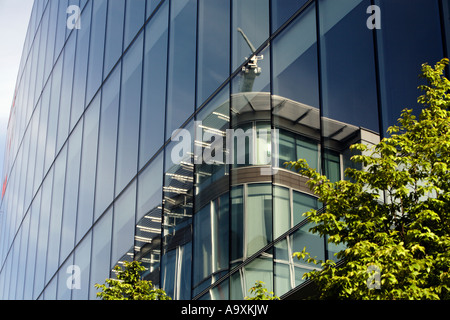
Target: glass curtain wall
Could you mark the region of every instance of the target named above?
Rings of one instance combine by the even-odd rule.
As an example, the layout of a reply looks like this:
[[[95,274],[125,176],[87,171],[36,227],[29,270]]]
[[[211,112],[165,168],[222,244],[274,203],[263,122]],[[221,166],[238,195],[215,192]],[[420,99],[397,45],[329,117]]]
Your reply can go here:
[[[302,283],[302,275],[315,267],[291,258],[293,252],[306,248],[318,258],[331,258],[341,247],[328,247],[325,240],[311,233],[302,213],[323,207],[306,185],[306,178],[286,168],[284,163],[302,158],[335,181],[341,179],[350,157],[347,147],[356,142],[372,142],[384,136],[388,126],[394,124],[403,108],[416,106],[418,78],[421,63],[435,64],[448,51],[449,5],[447,0],[198,0],[48,0],[34,2],[10,114],[0,210],[0,298],[28,299],[96,299],[94,285],[113,275],[112,268],[124,261],[139,260],[147,269],[143,275],[176,299],[243,299],[256,280],[263,282],[280,297]],[[82,29],[67,29],[68,5],[80,5]],[[367,29],[368,7],[374,4],[381,7],[381,29]],[[68,268],[75,264],[81,269],[81,290],[72,290],[67,286]]]

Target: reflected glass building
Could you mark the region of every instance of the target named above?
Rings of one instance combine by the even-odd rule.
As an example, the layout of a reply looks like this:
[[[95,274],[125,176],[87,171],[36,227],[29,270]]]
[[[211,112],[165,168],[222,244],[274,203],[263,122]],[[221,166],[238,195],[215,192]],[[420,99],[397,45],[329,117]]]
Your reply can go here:
[[[306,178],[284,167],[285,162],[303,158],[334,181],[345,178],[342,172],[351,165],[348,147],[355,142],[377,143],[397,120],[403,108],[416,108],[421,63],[433,64],[448,55],[450,24],[450,0],[40,0],[35,1],[29,25],[9,120],[0,211],[0,299],[95,299],[95,285],[112,276],[113,266],[136,259],[146,266],[144,277],[165,290],[174,299],[243,299],[256,281],[263,281],[276,295],[287,298],[303,289],[302,275],[314,267],[292,258],[292,253],[307,247],[314,257],[332,259],[339,248],[328,245],[326,240],[308,231],[310,226],[301,213],[322,207],[306,185]],[[79,26],[74,22],[77,16],[71,5],[80,8]],[[379,6],[379,16],[371,8]]]

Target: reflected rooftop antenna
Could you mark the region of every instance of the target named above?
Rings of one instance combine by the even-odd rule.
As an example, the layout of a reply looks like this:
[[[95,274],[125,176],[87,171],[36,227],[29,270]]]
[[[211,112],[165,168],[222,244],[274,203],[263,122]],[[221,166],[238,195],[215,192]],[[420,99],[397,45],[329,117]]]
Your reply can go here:
[[[246,42],[251,50],[252,54],[250,58],[248,63],[244,66],[243,65],[242,69],[244,80],[241,90],[243,92],[250,92],[253,90],[253,86],[255,78],[260,75],[262,70],[258,65],[258,60],[263,60],[264,56],[262,55],[258,56],[255,54],[256,49],[240,27],[236,30],[241,34],[243,38]]]

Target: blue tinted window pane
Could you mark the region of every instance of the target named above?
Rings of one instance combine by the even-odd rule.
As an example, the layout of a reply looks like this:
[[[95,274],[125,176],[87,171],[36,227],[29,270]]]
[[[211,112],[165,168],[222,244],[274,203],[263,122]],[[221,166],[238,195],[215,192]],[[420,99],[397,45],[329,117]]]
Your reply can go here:
[[[162,198],[162,191],[163,169],[163,152],[138,176],[138,200],[137,213],[137,220],[139,220],[146,214],[161,204]]]
[[[299,9],[309,0],[272,0],[272,32],[276,31],[280,26],[284,23]]]
[[[62,64],[63,59],[62,58],[58,60],[52,73],[52,85],[51,90],[50,105],[47,131],[46,148],[44,168],[44,175],[48,170],[55,157],[55,150],[56,140],[59,109],[60,96],[61,88]]]
[[[98,147],[98,163],[100,164],[97,169],[95,201],[95,212],[94,216],[96,220],[111,202],[113,200],[114,192],[116,148],[117,134],[117,126],[119,106],[120,78],[120,64],[115,69],[110,77],[104,85],[102,91],[102,102],[100,118],[100,127]]]
[[[99,88],[103,78],[104,43],[105,39],[105,34],[107,10],[107,0],[96,0],[93,2],[91,28],[91,34],[89,56],[89,63],[86,98],[86,104],[88,104]]]
[[[44,83],[46,82],[53,67],[54,58],[55,33],[56,35],[58,14],[57,15],[59,1],[51,0],[47,9],[49,12],[49,18],[50,18],[48,30],[48,34],[47,47],[45,59],[44,79]]]
[[[217,185],[218,189],[222,191],[228,188],[228,166],[225,164],[227,155],[226,150],[226,146],[227,142],[225,138],[226,130],[229,129],[229,117],[230,111],[229,96],[230,94],[229,87],[227,84],[197,115],[195,120],[201,123],[201,127],[197,127],[195,141],[202,141],[202,145],[195,144],[195,152],[199,155],[196,159],[195,171],[197,175],[196,182],[196,202],[200,208],[205,202],[210,200],[211,194],[203,191],[208,190],[212,185]],[[220,195],[217,192],[215,196]]]
[[[232,69],[234,70],[238,67],[248,58],[250,58],[256,48],[257,49],[269,36],[269,0],[233,0],[232,5],[233,10],[232,27],[232,44],[233,48],[232,63]]]
[[[273,41],[273,86],[274,94],[302,103],[307,106],[297,108],[302,110],[308,107],[319,108],[319,102],[317,52],[316,30],[315,7],[311,6],[306,10],[296,20]],[[291,120],[296,121],[303,113],[298,113]]]
[[[380,68],[381,91],[383,124],[383,133],[387,130],[388,126],[396,124],[403,108],[414,108],[417,115],[418,113],[417,97],[422,94],[416,87],[425,83],[417,77],[421,72],[421,65],[426,62],[433,65],[443,57],[442,37],[439,16],[438,1],[420,0],[413,1],[403,0],[394,1],[384,0],[378,0],[374,2],[381,7],[381,29],[377,31]]]
[[[231,233],[230,237],[231,241],[231,259],[232,261],[243,257],[244,230],[244,210],[243,189],[242,185],[236,187],[232,187],[231,192],[231,213],[230,217],[231,221]]]
[[[74,65],[76,37],[76,34],[72,34],[69,39],[64,49],[64,55],[63,72],[61,90],[60,108],[59,115],[58,131],[57,138],[57,145],[56,150],[59,151],[63,144],[66,140],[69,132],[69,127],[71,110],[72,92]]]
[[[75,126],[85,108],[85,103],[86,85],[88,61],[90,28],[92,2],[91,0],[88,5],[81,14],[82,24],[82,28],[77,31],[77,43],[74,74],[73,88],[72,105],[70,126],[70,130]]]
[[[194,215],[194,232],[193,236],[194,246],[193,251],[194,255],[193,260],[193,265],[194,275],[193,273],[194,287],[201,281],[210,275],[212,270],[211,262],[211,254],[212,250],[211,243],[211,209],[210,205],[208,205]]]
[[[272,190],[271,186],[267,184],[250,184],[248,187],[245,209],[245,223],[246,250],[245,254],[248,257],[260,250],[272,240]]]
[[[170,40],[169,67],[169,80],[166,123],[166,130],[167,136],[171,136],[173,131],[181,126],[189,116],[193,113],[195,105],[195,86],[196,38],[196,21],[197,1],[193,0],[180,0],[171,2]],[[180,52],[182,52],[182,58],[180,58]]]
[[[146,17],[147,19],[150,16],[157,7],[161,1],[162,0],[147,0]],[[168,2],[167,0],[166,3]]]
[[[89,298],[94,300],[98,291],[94,286],[96,283],[100,284],[104,284],[105,279],[109,278],[110,266],[111,240],[112,224],[112,207],[98,222],[93,229],[91,270],[90,273],[91,282]]]
[[[20,256],[17,271],[18,275],[18,279],[16,293],[16,299],[23,299],[24,292],[23,291],[26,274],[28,245],[29,233],[30,222],[31,218],[29,213],[24,218],[21,229],[21,241]]]
[[[48,242],[49,224],[50,220],[51,200],[53,181],[53,168],[46,178],[42,187],[42,195],[38,230],[37,249],[36,256],[35,279],[34,285],[33,298],[36,299],[43,289],[45,284],[45,269],[47,256],[49,253],[47,250]],[[54,252],[51,254],[55,254]]]
[[[136,183],[132,183],[115,203],[114,208],[113,232],[112,237],[112,251],[111,262],[113,265],[117,261],[133,247],[134,241],[136,196]]]
[[[41,94],[43,86],[44,69],[45,65],[44,60],[45,59],[47,39],[49,20],[49,10],[46,10],[44,16],[42,17],[40,30],[39,55],[39,63],[37,64],[36,81],[36,86],[34,94],[34,102],[36,102]]]
[[[200,106],[229,75],[229,55],[230,37],[229,33],[230,25],[230,0],[200,0],[198,3],[199,8],[198,53],[197,106]]]
[[[377,86],[376,82],[373,37],[372,31],[365,27],[368,16],[366,13],[367,7],[371,5],[369,0],[349,0],[336,2],[332,0],[320,0],[320,32],[321,36],[323,105],[322,116],[340,121],[346,125],[351,124],[377,132],[379,131],[378,118]]]
[[[54,62],[59,56],[62,48],[64,44],[66,31],[67,31],[67,16],[68,18],[66,11],[68,7],[68,1],[66,0],[58,0],[60,1],[52,0],[59,3],[58,11],[57,16],[58,14],[58,18],[56,30],[56,37],[54,50]]]
[[[29,300],[34,298],[33,293],[34,280],[34,276],[36,257],[37,251],[38,227],[30,227],[29,237],[28,244],[27,259],[25,276],[24,295],[24,299]],[[30,208],[31,208],[29,212],[30,218],[30,226],[38,226],[39,224],[40,205],[41,199],[41,190],[40,188]]]
[[[95,188],[95,181],[97,162],[96,164],[97,156],[99,117],[100,105],[100,93],[93,101],[91,105],[84,115],[84,121],[82,151],[80,174],[80,183],[78,199],[77,230],[77,239],[81,238],[92,224],[93,222],[93,215]]]
[[[74,130],[69,140],[66,180],[64,205],[61,247],[60,262],[64,261],[64,260],[71,251],[73,249],[75,236],[78,191],[79,181],[80,160],[82,136],[82,122],[77,126]]]
[[[124,44],[124,48],[127,48],[130,43],[140,29],[144,24],[146,4],[146,0],[126,0],[126,12],[125,27]]]
[[[167,62],[168,26],[168,2],[166,2],[159,10],[146,27],[145,32],[145,49],[144,64],[143,85],[142,100],[139,166],[142,167],[161,146],[164,142],[164,133],[166,84]]]
[[[123,46],[123,30],[124,26],[125,4],[125,0],[109,0],[108,5],[107,25],[106,30],[105,50],[104,71],[104,78],[106,78],[109,73],[122,54]]]
[[[119,123],[116,178],[116,194],[118,194],[134,176],[137,172],[137,164],[139,137],[139,123],[141,100],[142,61],[143,47],[143,33],[133,45],[126,54],[123,60],[122,80],[121,99],[119,117]]]
[[[59,251],[61,236],[61,226],[63,210],[64,190],[66,166],[66,161],[67,149],[65,146],[55,162],[53,187],[54,186],[51,203],[51,211],[50,224],[48,236],[49,237],[47,262],[46,279],[50,279],[57,270],[59,259]]]
[[[73,258],[73,254],[71,254],[60,268],[58,272],[57,278],[58,282],[57,284],[58,288],[57,289],[57,299],[60,300],[69,300],[71,299],[72,291],[74,291],[67,286],[67,282],[69,274],[67,272],[67,268],[72,265],[74,264]]]
[[[75,272],[79,272],[78,275],[80,277],[73,280],[78,282],[79,288],[72,290],[72,300],[87,300],[88,298],[90,284],[89,282],[90,278],[91,252],[91,247],[92,233],[89,233],[78,246],[75,250],[74,259],[74,264],[79,270],[75,269]],[[71,273],[68,273],[68,277],[70,277]]]
[[[304,215],[302,214],[309,211],[312,209],[319,209],[318,204],[317,198],[298,192],[294,191],[293,194],[293,212],[294,226],[305,219]]]
[[[44,163],[46,146],[45,142],[47,137],[47,128],[48,114],[48,110],[50,106],[50,97],[51,81],[49,80],[42,94],[41,101],[41,111],[39,117],[39,132],[37,136],[37,143],[39,146],[36,151],[36,159],[34,175],[33,190],[32,194],[34,195],[42,181],[42,174]],[[31,185],[31,180],[30,178],[29,182]]]

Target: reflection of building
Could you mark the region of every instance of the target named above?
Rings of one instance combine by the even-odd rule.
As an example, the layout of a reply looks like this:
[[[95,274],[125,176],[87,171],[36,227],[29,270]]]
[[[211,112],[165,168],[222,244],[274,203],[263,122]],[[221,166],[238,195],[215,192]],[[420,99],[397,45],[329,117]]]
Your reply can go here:
[[[350,165],[348,147],[356,142],[376,143],[405,107],[416,104],[417,75],[423,62],[433,63],[446,55],[449,26],[449,1],[331,0],[270,1],[266,0],[127,0],[115,2],[104,0],[36,0],[31,18],[9,121],[0,213],[0,299],[95,299],[95,285],[110,276],[114,265],[124,260],[138,259],[148,268],[144,275],[176,299],[242,299],[257,279],[263,281],[278,295],[287,298],[303,290],[302,274],[313,267],[292,259],[292,253],[306,246],[315,256],[331,259],[336,250],[323,239],[308,232],[309,226],[300,213],[321,206],[306,186],[305,178],[283,167],[284,162],[303,158],[334,180],[342,179],[344,168]],[[176,165],[170,155],[177,142],[170,139],[175,128],[188,129],[192,136],[192,150],[210,148],[217,141],[198,139],[197,134],[222,133],[229,129],[278,129],[279,135],[275,146],[269,137],[255,135],[251,144],[238,151],[256,155],[256,161],[248,164],[195,163],[195,152]],[[382,30],[367,30],[367,7],[375,2],[382,9]],[[68,30],[66,8],[74,3],[82,8],[81,29]],[[67,288],[69,265],[80,266],[80,291]],[[261,174],[263,168],[275,168],[272,175]],[[260,160],[279,156],[270,163]],[[193,122],[202,121],[201,131]]]

